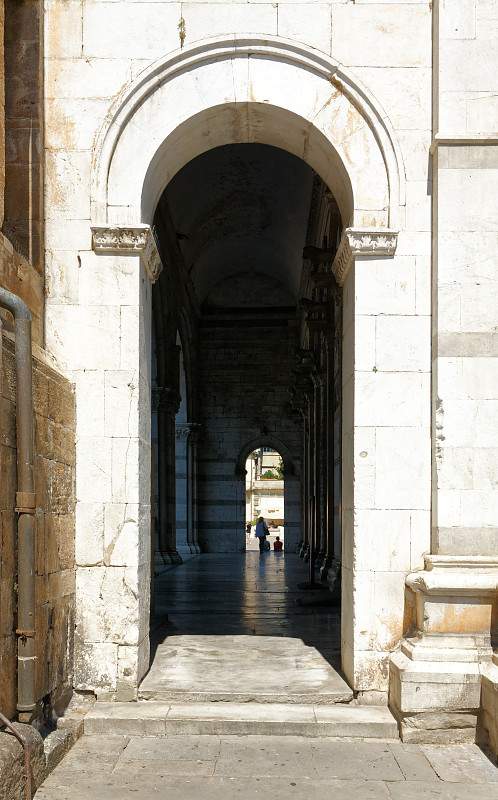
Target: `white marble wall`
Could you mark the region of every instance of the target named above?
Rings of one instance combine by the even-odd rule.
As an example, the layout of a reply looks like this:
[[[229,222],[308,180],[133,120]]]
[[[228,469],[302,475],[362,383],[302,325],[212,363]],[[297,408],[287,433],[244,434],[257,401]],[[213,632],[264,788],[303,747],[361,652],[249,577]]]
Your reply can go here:
[[[403,634],[406,573],[423,566],[423,553],[430,549],[430,292],[425,273],[429,261],[423,258],[417,266],[417,255],[398,254],[392,259],[357,259],[344,288],[343,437],[343,587],[342,656],[345,673],[358,690],[386,690],[389,652],[396,646]],[[423,278],[417,293],[417,274]],[[424,231],[414,231],[421,239]]]
[[[498,205],[496,189],[498,178],[498,138],[496,131],[498,76],[498,52],[495,44],[498,31],[498,6],[497,2],[469,0],[459,3],[452,0],[441,5],[439,24],[440,55],[437,106],[439,143],[435,157],[436,174],[434,259],[436,280],[434,327],[435,332],[434,373],[436,378],[435,417],[434,552],[445,554],[497,555],[498,551]],[[457,63],[465,65],[461,72],[462,79],[455,85],[454,76]]]
[[[395,210],[400,231],[396,258],[357,262],[347,286],[345,401],[347,420],[344,458],[351,480],[345,487],[344,664],[355,688],[386,688],[386,655],[401,634],[404,573],[421,564],[421,553],[429,547],[429,443],[430,190],[428,166],[431,118],[431,14],[427,1],[402,2],[205,2],[192,3],[90,0],[46,0],[46,162],[47,346],[76,382],[78,410],[77,478],[78,482],[77,564],[79,601],[77,686],[113,691],[124,682],[132,688],[146,667],[147,655],[149,457],[147,359],[149,290],[136,258],[97,257],[90,251],[91,179],[95,140],[115,97],[153,61],[180,47],[180,32],[185,31],[184,47],[214,36],[254,34],[287,37],[343,62],[367,87],[379,116],[368,120],[339,88],[300,65],[253,57],[194,68],[163,86],[127,127],[109,172],[109,217],[124,224],[151,221],[140,217],[141,189],[149,165],[166,135],[172,135],[155,166],[155,175],[166,179],[201,147],[229,141],[261,141],[282,146],[304,157],[333,188],[348,222],[369,226],[389,225],[389,195],[396,187],[387,180],[385,162],[372,126],[386,134],[379,120],[387,120],[399,145],[399,174],[406,187]],[[204,123],[175,135],[175,127],[202,110]],[[351,206],[351,192],[330,143],[337,149],[348,172],[355,197]],[[227,115],[209,112],[209,105],[231,104]]]

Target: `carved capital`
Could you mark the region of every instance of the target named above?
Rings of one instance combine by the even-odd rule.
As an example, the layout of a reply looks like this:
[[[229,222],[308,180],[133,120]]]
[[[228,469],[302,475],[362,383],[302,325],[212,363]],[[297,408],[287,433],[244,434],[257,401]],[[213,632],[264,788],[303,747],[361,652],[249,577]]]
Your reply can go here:
[[[92,248],[96,254],[111,255],[140,255],[150,280],[153,284],[157,279],[163,267],[152,229],[149,225],[138,225],[134,226],[92,226]]]
[[[372,229],[346,228],[343,232],[338,250],[334,259],[332,270],[338,284],[342,287],[344,283],[355,256],[372,257],[376,256],[393,257],[396,250],[398,232],[388,229]]]
[[[152,410],[156,412],[165,412],[174,415],[177,413],[181,400],[181,398],[175,390],[169,387],[154,387],[152,390]]]
[[[177,440],[183,441],[187,441],[189,439],[196,441],[198,437],[200,427],[200,424],[196,423],[190,423],[178,423],[176,426],[176,436]]]

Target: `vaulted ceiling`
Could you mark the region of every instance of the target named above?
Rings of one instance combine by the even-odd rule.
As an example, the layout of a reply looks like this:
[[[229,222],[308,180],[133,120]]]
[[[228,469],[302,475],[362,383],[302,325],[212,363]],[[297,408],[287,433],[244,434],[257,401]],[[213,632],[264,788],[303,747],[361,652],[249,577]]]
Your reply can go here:
[[[305,243],[312,192],[313,172],[303,161],[285,151],[270,146],[253,144],[239,144],[225,146],[208,151],[185,166],[168,185],[165,196],[186,266],[192,279],[199,302],[223,306],[252,305],[288,305],[296,302],[299,289],[302,264],[302,250]]]

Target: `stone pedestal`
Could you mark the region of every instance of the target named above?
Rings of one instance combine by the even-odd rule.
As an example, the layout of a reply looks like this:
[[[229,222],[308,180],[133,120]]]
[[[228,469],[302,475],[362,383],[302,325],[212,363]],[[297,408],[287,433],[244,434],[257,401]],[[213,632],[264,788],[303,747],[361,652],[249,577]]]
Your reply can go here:
[[[498,653],[495,653],[491,663],[484,664],[482,671],[481,702],[481,709],[479,719],[479,726],[478,739],[490,749],[492,755],[498,762]]]
[[[406,581],[407,589],[413,593],[415,601],[415,633],[402,640],[400,650],[390,658],[390,707],[400,723],[400,730],[403,741],[444,743],[475,741],[477,718],[480,705],[482,665],[492,664],[491,629],[493,615],[496,611],[498,578],[498,560],[492,557],[426,556],[425,570],[410,574]]]

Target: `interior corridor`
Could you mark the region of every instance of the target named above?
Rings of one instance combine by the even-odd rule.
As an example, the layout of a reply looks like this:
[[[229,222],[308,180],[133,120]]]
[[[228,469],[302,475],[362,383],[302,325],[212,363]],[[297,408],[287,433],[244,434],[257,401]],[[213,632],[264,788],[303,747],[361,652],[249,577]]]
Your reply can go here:
[[[299,584],[307,579],[308,567],[295,553],[279,554],[272,551],[261,556],[255,552],[236,554],[204,554],[163,573],[155,584],[155,626],[153,633],[151,668],[141,685],[140,696],[147,699],[224,701],[283,702],[326,704],[346,701],[352,698],[352,692],[337,671],[340,661],[340,610],[331,605],[306,605],[312,593],[300,591]]]

